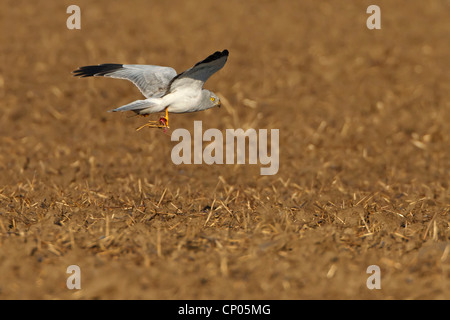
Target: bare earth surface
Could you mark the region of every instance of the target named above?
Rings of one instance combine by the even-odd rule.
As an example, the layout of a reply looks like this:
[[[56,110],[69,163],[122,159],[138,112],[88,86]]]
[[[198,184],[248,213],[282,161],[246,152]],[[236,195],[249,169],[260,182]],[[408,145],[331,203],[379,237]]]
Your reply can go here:
[[[422,1],[163,1],[76,1],[81,9],[81,30],[66,29],[68,1],[1,1],[0,8],[0,299],[450,299],[450,41],[449,2],[444,0]],[[159,129],[134,130],[150,119],[105,111],[142,98],[140,92],[128,81],[101,78],[75,79],[70,73],[80,66],[101,63],[153,64],[171,66],[182,72],[214,51],[225,49],[231,52],[226,66],[209,80],[205,87],[223,96],[223,106],[198,113],[171,116],[171,129],[165,134]],[[171,132],[180,127],[193,132],[194,120],[202,121],[203,129],[279,129],[280,165],[277,175],[260,176],[261,165],[174,165],[171,159]],[[380,5],[382,30],[368,30],[366,8],[372,4]],[[69,290],[66,285],[68,265],[80,266],[82,290]],[[369,290],[366,285],[369,265],[379,265],[381,272],[381,290]]]

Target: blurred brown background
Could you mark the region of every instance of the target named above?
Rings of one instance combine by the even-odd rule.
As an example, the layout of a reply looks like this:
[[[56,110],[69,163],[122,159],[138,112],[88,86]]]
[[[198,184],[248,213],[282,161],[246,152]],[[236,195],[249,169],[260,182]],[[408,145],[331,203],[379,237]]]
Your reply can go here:
[[[323,299],[450,299],[450,170],[449,1],[443,1],[188,1],[17,1],[3,0],[0,6],[0,256],[0,298],[5,299]],[[125,80],[72,78],[71,72],[80,66],[101,63],[151,64],[172,66],[182,72],[214,51],[225,49],[231,52],[226,66],[208,81],[204,87],[222,95],[224,107],[193,114],[171,115],[171,130],[184,127],[192,131],[194,120],[201,120],[206,128],[280,129],[280,170],[275,176],[260,176],[260,165],[174,165],[169,156],[174,145],[169,136],[156,129],[134,130],[149,119],[105,112],[110,109],[143,98],[137,88]],[[66,29],[67,7],[73,3],[81,7],[81,30]],[[373,3],[381,7],[381,30],[366,29],[367,7]],[[81,266],[81,290],[66,289],[67,267],[73,264]],[[381,267],[381,290],[369,290],[366,285],[368,265]]]

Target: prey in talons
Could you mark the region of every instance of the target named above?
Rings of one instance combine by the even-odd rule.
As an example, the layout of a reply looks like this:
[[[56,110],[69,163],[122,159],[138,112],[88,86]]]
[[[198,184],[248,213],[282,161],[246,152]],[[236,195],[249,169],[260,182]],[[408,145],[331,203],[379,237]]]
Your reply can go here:
[[[165,133],[170,127],[169,126],[169,121],[168,112],[166,108],[166,116],[164,117],[159,117],[161,118],[157,121],[150,121],[143,125],[137,128],[136,131],[140,131],[142,129],[146,127],[153,128],[163,128]]]

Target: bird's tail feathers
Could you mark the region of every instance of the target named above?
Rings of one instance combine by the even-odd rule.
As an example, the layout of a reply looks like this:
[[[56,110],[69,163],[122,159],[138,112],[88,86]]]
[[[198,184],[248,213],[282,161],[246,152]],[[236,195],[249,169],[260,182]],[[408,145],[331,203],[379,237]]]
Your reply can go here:
[[[107,111],[110,112],[116,112],[133,111],[139,114],[156,113],[164,110],[164,106],[162,106],[160,98],[149,98],[145,100],[137,100],[128,104],[112,110]]]

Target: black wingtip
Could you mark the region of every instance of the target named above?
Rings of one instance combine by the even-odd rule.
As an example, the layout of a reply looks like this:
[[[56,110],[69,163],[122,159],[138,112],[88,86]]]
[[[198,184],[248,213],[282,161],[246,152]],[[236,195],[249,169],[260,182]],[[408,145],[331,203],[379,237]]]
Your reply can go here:
[[[88,66],[84,66],[77,69],[72,72],[74,76],[77,76],[82,78],[86,77],[97,76],[103,76],[107,74],[122,68],[124,66],[121,64],[113,64],[109,63],[107,64],[94,65]]]
[[[217,51],[215,52],[209,56],[205,59],[197,63],[194,67],[204,63],[208,63],[223,57],[226,56],[228,57],[229,53],[230,52],[226,49],[222,51],[223,52]]]

